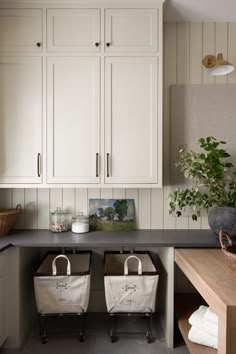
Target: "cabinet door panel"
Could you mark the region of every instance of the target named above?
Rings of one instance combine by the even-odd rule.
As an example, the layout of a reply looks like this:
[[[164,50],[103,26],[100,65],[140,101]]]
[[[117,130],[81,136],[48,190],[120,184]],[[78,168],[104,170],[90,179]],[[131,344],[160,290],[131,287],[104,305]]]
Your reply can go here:
[[[100,50],[100,9],[51,9],[47,11],[47,45],[48,51],[56,52],[61,51],[80,51],[99,52]],[[97,42],[99,45],[96,45]]]
[[[47,181],[54,183],[99,183],[100,179],[98,176],[99,168],[96,154],[100,154],[100,107],[99,103],[100,97],[99,91],[100,83],[100,60],[96,57],[79,57],[61,58],[48,58],[48,176]]]
[[[42,14],[40,9],[0,9],[0,51],[17,52],[17,51],[22,52],[41,52],[42,50],[41,41],[42,43]],[[40,43],[40,46],[37,46],[37,43]]]
[[[105,71],[105,95],[106,99],[105,106],[105,153],[109,154],[110,158],[106,157],[106,164],[105,183],[157,183],[157,79],[157,58],[151,57],[119,57],[114,58],[106,58]]]
[[[37,162],[37,156],[42,153],[42,59],[34,57],[2,57],[0,60],[0,158],[0,183],[41,183],[41,177],[38,177]]]
[[[110,47],[106,45],[106,52],[134,52],[157,51],[158,49],[157,37],[158,25],[158,9],[107,9],[105,12],[105,44],[109,43]]]

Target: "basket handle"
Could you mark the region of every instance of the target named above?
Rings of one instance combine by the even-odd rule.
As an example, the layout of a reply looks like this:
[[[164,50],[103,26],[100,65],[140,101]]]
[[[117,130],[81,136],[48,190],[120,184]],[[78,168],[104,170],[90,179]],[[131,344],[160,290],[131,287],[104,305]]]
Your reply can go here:
[[[219,239],[221,246],[222,249],[226,249],[228,246],[232,246],[232,241],[228,234],[223,230],[220,230],[219,233]],[[227,239],[228,243],[228,245],[225,245],[224,240],[223,242],[223,237],[224,235]]]
[[[67,260],[67,270],[66,274],[69,275],[71,275],[71,265],[70,261],[67,256],[63,255],[59,255],[55,257],[52,263],[52,273],[53,275],[57,275],[56,259],[57,260],[59,258],[63,258]]]
[[[18,211],[21,211],[22,209],[21,204],[17,204],[15,209]]]
[[[125,260],[124,267],[124,275],[128,275],[128,261],[132,258],[133,258],[137,259],[138,263],[138,275],[142,275],[142,265],[141,260],[136,256],[132,255],[130,256]]]

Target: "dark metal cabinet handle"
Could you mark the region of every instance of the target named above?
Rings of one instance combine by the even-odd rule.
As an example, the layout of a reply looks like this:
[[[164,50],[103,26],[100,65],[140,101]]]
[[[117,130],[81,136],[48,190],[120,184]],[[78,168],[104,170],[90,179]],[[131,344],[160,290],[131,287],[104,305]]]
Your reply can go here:
[[[108,152],[107,154],[107,177],[110,177],[109,170],[110,170],[109,165],[110,154]]]
[[[99,177],[99,153],[96,153],[96,177]]]
[[[107,42],[106,45],[108,47],[110,47],[111,43]]]
[[[41,47],[41,43],[39,42],[38,41],[36,45],[38,46],[36,47]]]
[[[41,155],[42,154],[38,153],[37,158],[37,176],[40,177],[41,175]]]
[[[97,48],[99,46],[99,42],[96,42],[95,45]]]

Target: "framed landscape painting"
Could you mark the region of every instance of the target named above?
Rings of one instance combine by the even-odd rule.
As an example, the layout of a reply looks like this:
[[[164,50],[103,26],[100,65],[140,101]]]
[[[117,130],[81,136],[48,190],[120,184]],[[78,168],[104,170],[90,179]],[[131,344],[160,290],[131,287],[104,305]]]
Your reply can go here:
[[[131,230],[135,229],[135,216],[134,199],[89,199],[89,221],[91,230]]]

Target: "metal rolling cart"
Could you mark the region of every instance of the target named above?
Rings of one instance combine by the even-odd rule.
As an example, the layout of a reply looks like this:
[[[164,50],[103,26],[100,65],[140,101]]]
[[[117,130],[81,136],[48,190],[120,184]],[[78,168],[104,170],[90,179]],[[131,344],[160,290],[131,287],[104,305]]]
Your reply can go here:
[[[34,283],[35,295],[39,318],[40,336],[43,344],[47,343],[48,339],[47,330],[47,323],[49,318],[66,316],[78,316],[80,325],[79,336],[80,341],[83,342],[84,338],[86,318],[86,313],[89,301],[91,269],[91,251],[84,251],[82,252],[67,253],[61,254],[50,252],[45,257],[34,275]]]
[[[106,251],[104,258],[104,279],[106,304],[110,322],[108,333],[110,337],[111,342],[115,342],[117,338],[117,318],[127,316],[141,316],[147,318],[147,329],[145,333],[148,344],[152,341],[152,316],[155,310],[156,293],[159,277],[159,273],[156,268],[149,252],[143,251],[128,252]]]

